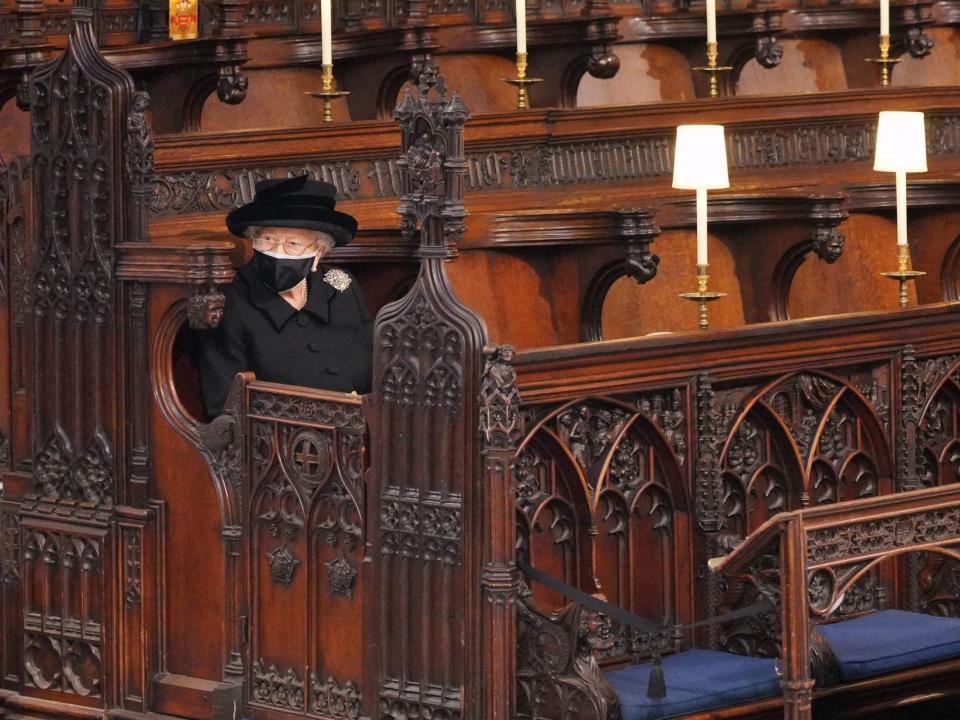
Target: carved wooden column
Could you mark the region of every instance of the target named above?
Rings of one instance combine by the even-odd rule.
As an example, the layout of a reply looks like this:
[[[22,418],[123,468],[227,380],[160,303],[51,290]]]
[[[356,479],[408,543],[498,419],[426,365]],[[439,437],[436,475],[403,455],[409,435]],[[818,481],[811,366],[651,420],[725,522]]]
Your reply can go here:
[[[812,690],[814,682],[810,676],[809,639],[807,609],[808,598],[804,559],[806,554],[806,545],[802,522],[798,517],[792,517],[781,534],[780,551],[782,636],[784,640],[783,673],[781,684],[784,690],[784,720],[812,720]]]
[[[480,395],[480,438],[485,467],[480,501],[484,508],[481,533],[484,543],[481,582],[483,598],[481,617],[484,682],[483,703],[477,716],[494,720],[513,720],[516,715],[516,701],[517,603],[519,583],[519,574],[514,562],[516,542],[515,497],[512,469],[518,442],[523,434],[516,374],[511,364],[513,347],[502,346],[487,353]]]
[[[143,284],[118,282],[113,268],[117,244],[140,241],[143,230],[125,224],[134,202],[145,202],[145,194],[131,198],[132,175],[130,163],[149,166],[149,127],[141,144],[130,144],[128,130],[144,118],[125,124],[134,85],[129,75],[106,62],[96,46],[93,27],[94,11],[89,0],[78,0],[72,9],[73,29],[63,56],[35,70],[30,86],[33,204],[32,252],[29,262],[31,331],[22,355],[33,363],[23,369],[31,405],[31,477],[22,485],[4,486],[4,500],[19,500],[23,662],[20,694],[6,699],[7,707],[30,713],[40,701],[144,711],[148,679],[153,674],[156,579],[151,560],[156,552],[154,510],[147,501],[150,462],[147,421],[145,291]]]
[[[922,395],[920,368],[916,362],[915,349],[911,344],[901,350],[899,358],[899,397],[900,415],[896,430],[896,489],[900,492],[920,489],[922,485],[920,466],[921,440],[919,431],[921,419],[920,415],[925,399]],[[917,553],[909,553],[904,560],[905,586],[903,590],[905,603],[904,609],[916,612],[920,610],[920,573],[924,564],[924,555]]]
[[[696,388],[696,408],[697,446],[694,488],[696,523],[704,538],[701,548],[703,560],[698,571],[701,591],[697,601],[704,607],[706,616],[715,615],[723,598],[723,581],[712,573],[707,572],[704,564],[707,559],[718,554],[717,539],[724,527],[724,519],[721,511],[723,492],[719,463],[723,437],[719,415],[715,407],[715,398],[711,378],[706,372],[697,377]],[[718,627],[712,624],[707,630],[707,644],[714,648],[718,643]]]
[[[481,376],[481,355],[486,333],[482,321],[453,296],[444,268],[464,230],[463,179],[466,170],[462,133],[468,114],[457,92],[448,97],[444,79],[430,58],[422,64],[416,93],[407,92],[394,113],[402,132],[402,154],[398,162],[403,190],[399,210],[406,239],[419,232],[421,266],[419,276],[406,296],[380,310],[374,340],[374,385],[371,428],[370,544],[374,587],[367,616],[371,626],[367,674],[376,687],[365,687],[366,712],[381,717],[481,718],[477,711],[484,676],[480,648],[482,497],[479,448],[477,395]],[[371,707],[371,692],[380,708]]]

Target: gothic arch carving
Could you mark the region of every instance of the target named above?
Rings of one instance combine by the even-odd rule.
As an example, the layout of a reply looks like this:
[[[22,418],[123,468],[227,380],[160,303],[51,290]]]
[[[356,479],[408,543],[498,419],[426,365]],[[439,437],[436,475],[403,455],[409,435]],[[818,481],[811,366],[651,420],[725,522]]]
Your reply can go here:
[[[614,602],[654,617],[677,616],[684,606],[684,590],[674,585],[678,564],[686,561],[677,542],[687,524],[688,499],[677,453],[685,451],[681,425],[671,420],[664,424],[672,435],[671,441],[660,424],[664,413],[674,412],[668,391],[654,399],[640,394],[634,403],[607,397],[581,398],[543,409],[527,423],[529,430],[519,444],[514,466],[520,556],[528,557],[533,564],[593,592],[602,592]],[[603,652],[610,659],[627,656],[629,630],[617,627],[614,645]],[[634,570],[637,566],[649,568],[665,581],[655,592],[646,586]],[[541,600],[558,604],[563,600],[535,589]]]
[[[771,446],[764,434],[770,434],[770,440],[779,442],[786,467],[779,467],[779,474],[788,481],[787,491],[790,504],[838,500],[841,480],[852,480],[858,487],[857,496],[891,490],[892,467],[889,445],[883,425],[875,410],[859,390],[840,377],[823,372],[791,373],[777,378],[754,391],[746,400],[730,427],[721,455],[721,465],[726,478],[740,477],[741,488],[724,490],[729,502],[740,512],[737,497],[746,502],[748,487],[768,461],[765,452]]]
[[[923,373],[932,379],[924,383],[921,377],[923,395],[920,399],[919,420],[917,434],[921,483],[925,485],[935,485],[947,481],[960,480],[960,360],[952,357],[945,363],[927,362]]]

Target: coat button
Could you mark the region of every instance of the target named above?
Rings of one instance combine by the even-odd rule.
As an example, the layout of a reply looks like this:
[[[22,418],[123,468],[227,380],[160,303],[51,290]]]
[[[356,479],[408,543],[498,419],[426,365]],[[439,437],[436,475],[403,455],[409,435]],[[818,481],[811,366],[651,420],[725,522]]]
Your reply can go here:
[[[304,313],[300,312],[297,317],[297,324],[301,327],[305,327],[308,323],[308,319]]]
[[[313,352],[319,352],[322,347],[322,343],[317,339],[311,341],[308,345],[308,349]]]
[[[328,361],[326,366],[326,370],[328,374],[338,374],[339,370],[338,364],[334,361]]]

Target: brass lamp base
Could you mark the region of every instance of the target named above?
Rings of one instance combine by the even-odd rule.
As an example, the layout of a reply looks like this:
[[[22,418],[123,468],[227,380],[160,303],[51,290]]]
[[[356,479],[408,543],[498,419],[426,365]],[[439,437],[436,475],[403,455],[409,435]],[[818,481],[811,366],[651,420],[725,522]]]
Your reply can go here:
[[[526,77],[527,61],[527,53],[517,53],[516,59],[517,77],[513,78],[504,78],[504,82],[517,87],[517,109],[525,109],[529,108],[529,100],[527,86],[544,81],[542,78]]]
[[[880,58],[867,58],[866,62],[876,63],[881,66],[881,83],[883,87],[889,86],[892,66],[900,62],[899,58],[889,58],[890,44],[890,35],[881,35],[879,43]]]
[[[708,75],[710,84],[709,89],[710,97],[718,97],[719,93],[718,88],[718,80],[719,74],[732,71],[732,66],[717,66],[718,54],[718,47],[716,42],[712,43],[708,42],[706,54],[707,56],[707,65],[691,68],[695,71]]]
[[[332,101],[349,95],[349,91],[339,90],[334,90],[334,83],[332,65],[323,64],[322,67],[322,87],[320,91],[313,91],[306,94],[323,100],[323,122],[328,123],[332,122]]]
[[[680,293],[678,297],[698,303],[698,328],[705,331],[709,328],[708,317],[708,303],[715,301],[726,296],[727,293],[721,292],[711,292],[707,290],[708,280],[709,278],[707,265],[698,265],[697,270],[698,290],[694,292]]]

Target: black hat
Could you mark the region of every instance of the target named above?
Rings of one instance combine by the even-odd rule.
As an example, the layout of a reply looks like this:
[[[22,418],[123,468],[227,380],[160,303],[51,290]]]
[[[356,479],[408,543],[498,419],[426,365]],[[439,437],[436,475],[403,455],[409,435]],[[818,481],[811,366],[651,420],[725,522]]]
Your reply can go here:
[[[302,228],[327,232],[334,238],[336,245],[345,245],[351,241],[357,231],[357,222],[354,217],[334,210],[336,190],[335,186],[325,182],[310,180],[308,174],[288,179],[270,179],[257,182],[253,201],[228,213],[225,224],[231,233],[242,237],[246,229],[252,226]]]

